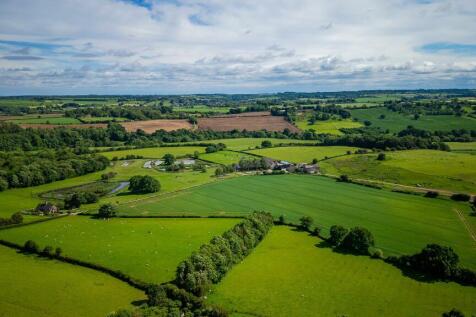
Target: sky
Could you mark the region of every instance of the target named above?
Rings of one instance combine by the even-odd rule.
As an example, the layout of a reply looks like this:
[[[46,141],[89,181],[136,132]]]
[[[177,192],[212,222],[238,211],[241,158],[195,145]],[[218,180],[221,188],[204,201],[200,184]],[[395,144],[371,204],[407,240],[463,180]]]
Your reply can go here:
[[[286,0],[189,0],[0,0],[0,95],[129,94],[254,93],[292,91],[333,91],[369,89],[476,88],[476,0]]]

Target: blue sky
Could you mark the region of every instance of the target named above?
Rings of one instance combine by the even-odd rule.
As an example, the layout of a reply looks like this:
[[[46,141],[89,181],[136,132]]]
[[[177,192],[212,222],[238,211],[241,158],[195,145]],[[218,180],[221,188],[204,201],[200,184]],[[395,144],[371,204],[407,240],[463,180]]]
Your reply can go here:
[[[289,91],[325,91],[371,89],[466,88],[476,88],[476,2],[472,0],[366,0],[346,1],[300,0],[296,1],[266,0],[208,0],[81,0],[1,0],[0,5],[0,95],[45,94],[144,94],[197,93],[243,93]]]

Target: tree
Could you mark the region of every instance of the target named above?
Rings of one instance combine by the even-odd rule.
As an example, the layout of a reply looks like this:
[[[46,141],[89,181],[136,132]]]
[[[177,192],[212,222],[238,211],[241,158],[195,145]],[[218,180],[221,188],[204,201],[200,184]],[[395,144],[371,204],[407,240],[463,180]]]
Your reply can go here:
[[[44,256],[51,257],[53,254],[53,248],[50,246],[46,246],[41,253]]]
[[[338,180],[342,182],[350,182],[350,180],[348,176],[349,175],[340,175],[339,179]]]
[[[349,232],[348,229],[344,228],[343,226],[337,225],[333,225],[330,229],[330,236],[328,240],[329,242],[330,243],[335,246],[339,246],[344,238],[347,234]]]
[[[61,256],[62,252],[62,249],[59,247],[58,246],[55,250],[55,256],[57,257]]]
[[[377,160],[382,161],[384,161],[386,158],[386,154],[384,153],[379,153],[377,157]]]
[[[68,209],[73,209],[78,208],[80,207],[82,203],[81,194],[79,193],[74,193],[74,194],[65,199],[64,204],[65,202],[65,208]]]
[[[462,193],[456,193],[451,196],[452,201],[453,200],[458,201],[469,201],[471,197],[470,195]]]
[[[271,141],[267,140],[263,140],[265,141],[262,141],[261,145],[263,148],[267,148],[272,147],[272,145]]]
[[[4,178],[0,177],[0,192],[5,190],[8,189],[8,185],[9,186],[7,181]]]
[[[309,231],[313,223],[313,218],[309,216],[304,216],[300,218],[300,229],[305,231]]]
[[[134,193],[152,193],[157,192],[160,190],[161,186],[160,182],[157,180],[148,175],[144,176],[137,175],[132,177],[129,181],[129,190]]]
[[[452,248],[438,245],[439,244],[428,244],[421,252],[411,256],[410,259],[411,266],[416,270],[441,278],[448,278],[458,269],[459,258]]]
[[[170,165],[174,164],[175,160],[175,156],[172,154],[168,153],[166,154],[165,154],[163,158],[164,160],[164,164],[166,165]]]
[[[356,227],[351,229],[341,242],[340,247],[349,251],[358,253],[359,254],[368,254],[369,247],[373,247],[375,243],[374,238],[370,231],[364,228],[360,227]]]
[[[193,156],[194,159],[198,159],[200,154],[198,151],[194,151]]]
[[[11,215],[11,222],[14,224],[19,224],[23,222],[23,217],[21,213],[19,212],[17,212]]]
[[[311,163],[312,164],[317,164],[318,163],[318,159],[316,158],[314,158]]]
[[[103,218],[110,218],[115,216],[116,215],[114,206],[112,204],[108,203],[109,204],[105,204],[100,207],[98,213],[98,217]]]
[[[28,253],[39,253],[39,247],[36,242],[32,241],[33,240],[29,240],[25,242],[24,247],[24,251]]]

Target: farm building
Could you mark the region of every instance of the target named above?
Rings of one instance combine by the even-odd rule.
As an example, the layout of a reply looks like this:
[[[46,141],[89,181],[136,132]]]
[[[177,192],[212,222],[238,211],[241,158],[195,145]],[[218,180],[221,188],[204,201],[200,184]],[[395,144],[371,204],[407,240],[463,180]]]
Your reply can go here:
[[[53,204],[49,202],[45,202],[38,204],[34,211],[38,212],[39,214],[46,215],[52,215],[58,213],[59,210],[58,207]]]

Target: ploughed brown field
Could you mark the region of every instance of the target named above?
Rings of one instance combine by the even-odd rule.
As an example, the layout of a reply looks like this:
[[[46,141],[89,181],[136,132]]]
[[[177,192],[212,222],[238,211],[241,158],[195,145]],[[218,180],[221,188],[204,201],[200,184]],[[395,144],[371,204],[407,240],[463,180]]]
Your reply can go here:
[[[192,129],[193,125],[186,120],[175,120],[161,119],[159,120],[153,120],[137,121],[125,122],[119,123],[129,132],[134,132],[141,129],[147,133],[152,133],[158,130],[162,129],[166,131],[172,131],[182,129]]]
[[[268,112],[256,112],[252,113],[248,113],[223,116],[216,116],[208,118],[198,118],[198,126],[199,130],[227,131],[236,130],[243,131],[241,130],[254,131],[262,130],[264,129],[270,131],[282,131],[287,128],[292,132],[299,132],[299,129],[292,125],[281,116],[273,116]]]

